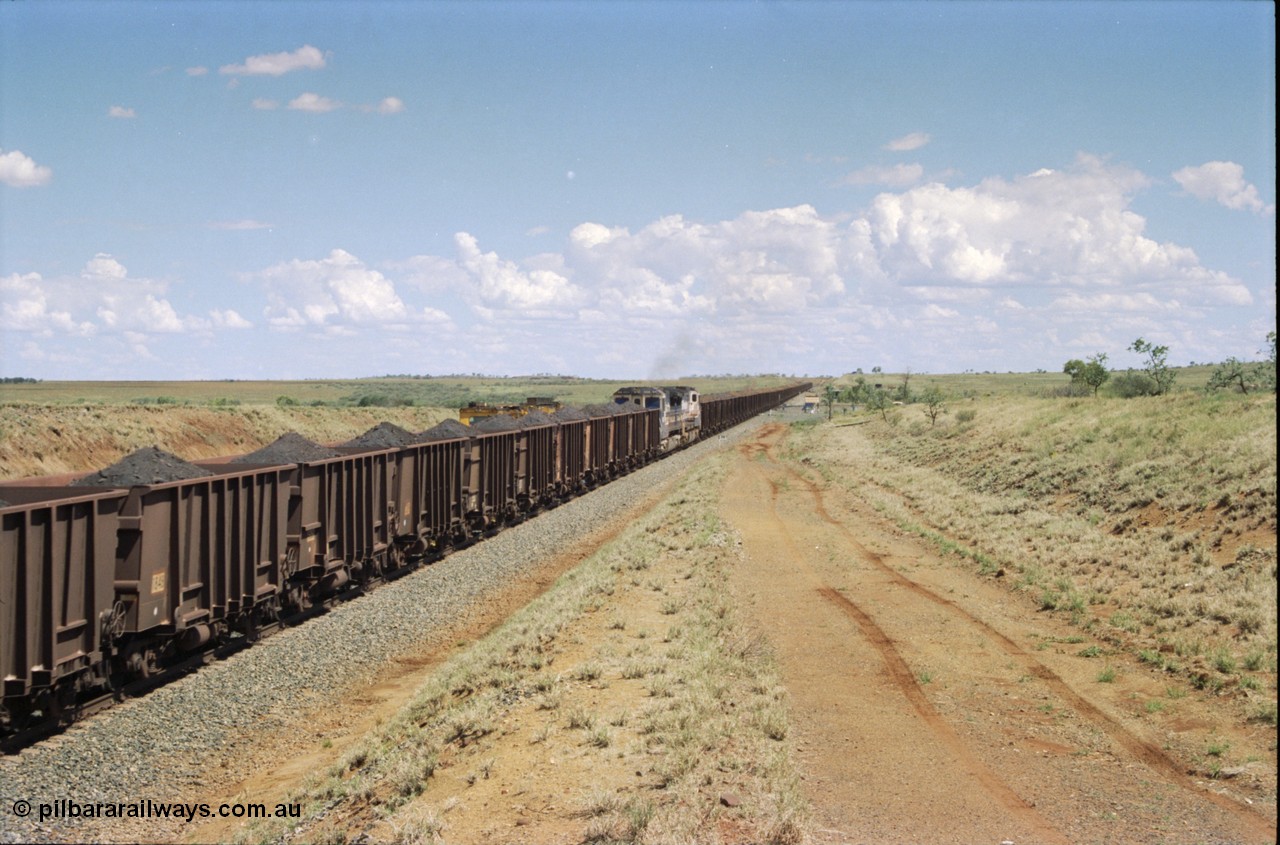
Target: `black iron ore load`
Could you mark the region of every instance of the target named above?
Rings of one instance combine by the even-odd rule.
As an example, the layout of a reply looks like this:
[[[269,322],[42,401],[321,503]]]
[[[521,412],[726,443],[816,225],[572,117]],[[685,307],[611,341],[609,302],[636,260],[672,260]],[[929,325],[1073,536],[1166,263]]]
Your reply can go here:
[[[261,464],[278,464],[301,463],[339,457],[341,453],[316,443],[295,432],[288,432],[270,444],[254,452],[233,459],[232,463]]]
[[[127,456],[111,466],[75,481],[72,486],[111,488],[122,488],[154,485],[189,479],[211,476],[212,472],[188,462],[172,454],[154,447],[146,447]]]
[[[503,414],[476,419],[471,426],[474,431],[482,433],[507,432],[519,430],[520,426],[514,417]]]
[[[346,447],[375,449],[398,448],[403,447],[418,441],[416,435],[401,427],[389,422],[382,422],[362,434],[342,444]]]
[[[602,404],[590,404],[583,407],[583,410],[589,418],[597,418],[613,416],[619,412],[614,409],[622,407],[618,405],[600,403]]]
[[[540,411],[530,411],[530,412],[516,420],[518,427],[524,429],[546,426],[555,424],[556,420],[551,416]]]
[[[554,420],[560,422],[573,422],[586,420],[590,418],[588,414],[581,410],[573,407],[565,406],[555,412],[551,415]]]
[[[451,419],[446,419],[436,425],[416,435],[416,442],[427,442],[460,438],[469,438],[472,433],[471,429],[457,420]]]

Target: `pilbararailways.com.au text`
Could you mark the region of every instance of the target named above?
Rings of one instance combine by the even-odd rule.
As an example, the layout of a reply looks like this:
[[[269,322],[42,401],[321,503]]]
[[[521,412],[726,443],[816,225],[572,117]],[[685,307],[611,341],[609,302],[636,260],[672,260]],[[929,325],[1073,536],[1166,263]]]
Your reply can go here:
[[[259,819],[272,818],[301,818],[301,803],[264,804],[260,803],[226,803],[215,805],[204,803],[167,803],[144,799],[133,802],[79,802],[72,799],[60,799],[50,802],[33,802],[21,799],[14,802],[11,808],[14,815],[21,817],[36,815],[40,822],[68,819],[171,819],[188,820],[215,818]]]

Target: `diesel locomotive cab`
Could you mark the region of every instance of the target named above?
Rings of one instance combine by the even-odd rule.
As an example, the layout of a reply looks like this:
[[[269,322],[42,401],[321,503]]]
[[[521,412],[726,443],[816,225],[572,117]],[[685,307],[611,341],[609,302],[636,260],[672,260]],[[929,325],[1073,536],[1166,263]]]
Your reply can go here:
[[[698,391],[694,388],[685,386],[637,387],[619,388],[613,395],[615,404],[634,406],[646,409],[656,409],[660,411],[660,434],[662,451],[667,451],[692,442],[697,439],[701,425],[701,409]]]

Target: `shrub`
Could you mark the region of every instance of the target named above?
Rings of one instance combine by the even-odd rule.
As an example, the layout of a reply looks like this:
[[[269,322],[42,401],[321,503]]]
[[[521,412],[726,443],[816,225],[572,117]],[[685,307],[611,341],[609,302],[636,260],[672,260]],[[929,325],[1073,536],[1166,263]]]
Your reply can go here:
[[[1154,383],[1146,374],[1130,371],[1115,374],[1110,382],[1110,389],[1113,395],[1122,398],[1131,398],[1142,396],[1152,395],[1156,392]]]

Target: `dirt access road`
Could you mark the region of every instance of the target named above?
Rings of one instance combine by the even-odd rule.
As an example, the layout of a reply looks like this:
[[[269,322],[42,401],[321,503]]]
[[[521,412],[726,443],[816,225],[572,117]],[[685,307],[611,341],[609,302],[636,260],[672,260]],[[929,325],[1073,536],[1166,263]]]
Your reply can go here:
[[[741,446],[722,493],[722,516],[742,534],[745,556],[732,585],[773,645],[792,703],[793,734],[814,817],[810,833],[816,842],[1055,843],[1110,842],[1274,842],[1275,798],[1252,799],[1228,782],[1197,780],[1132,713],[1144,701],[1164,697],[1166,687],[1148,672],[1125,671],[1109,684],[1098,681],[1099,662],[1081,658],[1078,633],[1044,615],[991,579],[983,579],[887,524],[867,507],[778,456],[787,428],[771,424]],[[1200,701],[1177,701],[1186,729],[1212,735],[1223,729]]]

